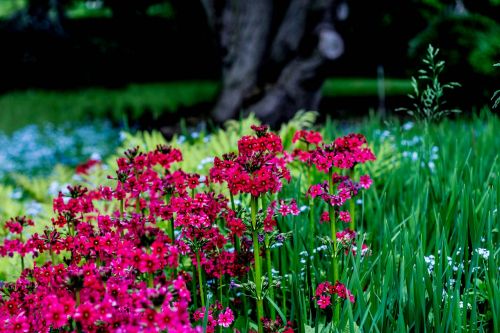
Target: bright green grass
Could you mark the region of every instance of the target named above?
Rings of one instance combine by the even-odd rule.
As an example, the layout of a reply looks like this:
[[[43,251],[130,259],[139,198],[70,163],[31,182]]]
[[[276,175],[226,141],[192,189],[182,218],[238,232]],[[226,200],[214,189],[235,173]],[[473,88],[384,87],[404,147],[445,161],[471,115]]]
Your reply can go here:
[[[27,2],[26,0],[3,0],[1,1],[0,2],[0,18],[7,18],[9,17],[19,10],[25,7]]]
[[[218,92],[218,84],[208,81],[183,81],[174,83],[142,84],[132,84],[123,89],[105,89],[99,88],[64,92],[35,90],[9,93],[0,97],[0,131],[10,132],[16,129],[32,123],[40,124],[46,122],[60,123],[70,121],[84,121],[90,118],[111,118],[117,121],[125,120],[127,113],[133,120],[146,112],[150,112],[154,118],[163,112],[175,112],[181,107],[189,107],[201,103],[214,100]]]
[[[378,83],[376,79],[370,78],[336,78],[334,79],[327,79],[323,86],[323,92],[324,96],[331,97],[378,96]],[[411,91],[411,84],[409,80],[405,79],[397,79],[389,78],[384,81],[385,96],[394,96],[405,95]]]
[[[344,260],[350,262],[341,272],[341,280],[346,283],[356,296],[356,305],[343,304],[341,328],[347,326],[346,331],[356,331],[357,326],[365,332],[500,332],[500,261],[499,208],[500,185],[498,155],[500,119],[488,113],[470,119],[446,120],[427,129],[419,124],[406,131],[397,121],[383,122],[374,117],[359,123],[347,125],[329,122],[321,129],[328,139],[353,131],[364,133],[378,158],[357,171],[357,175],[368,172],[374,180],[374,185],[362,194],[363,205],[358,205],[356,211],[357,222],[361,230],[359,244],[364,239],[371,249],[371,256],[363,258],[350,256]],[[283,276],[281,288],[276,291],[275,302],[283,315],[298,324],[297,329],[300,333],[321,331],[325,321],[325,315],[316,316],[311,299],[315,286],[328,278],[330,258],[324,251],[310,260],[313,253],[307,213],[277,221],[282,231],[292,230],[295,236],[282,247],[272,250],[273,267]],[[250,125],[233,123],[230,130],[213,134],[208,144],[199,139],[182,144],[173,142],[184,150],[187,162],[182,165],[188,170],[203,172],[208,165],[197,168],[202,158],[215,155],[223,145],[225,151],[235,148],[233,140]],[[292,198],[307,188],[309,181],[304,170],[294,168],[295,181],[285,187],[279,197]],[[154,146],[164,140],[158,135],[136,135],[125,144],[146,144]],[[423,153],[432,150],[435,146],[434,170],[421,166]],[[429,275],[424,257],[432,255],[436,258],[433,273]],[[321,237],[329,234],[329,225],[316,224],[316,229]],[[317,217],[326,208],[317,200],[312,207]],[[479,248],[487,249],[491,255],[484,261],[475,250]],[[421,137],[423,142],[411,147],[403,144],[403,140],[415,142],[414,137]],[[324,174],[313,173],[311,182],[318,182],[325,179]],[[301,194],[298,205],[309,205]],[[265,312],[269,312],[271,302],[265,301]],[[287,137],[287,130],[279,133]],[[29,189],[30,181],[23,185]],[[410,157],[403,157],[405,150]],[[43,194],[43,185],[38,191]],[[8,207],[8,200],[2,205]],[[7,269],[4,262],[2,271]]]
[[[46,122],[59,123],[69,121],[84,121],[90,118],[110,117],[116,121],[128,120],[124,117],[137,118],[145,112],[150,112],[154,118],[164,112],[176,112],[181,107],[190,107],[202,103],[213,102],[219,91],[219,84],[214,81],[182,81],[178,82],[145,84],[133,84],[123,89],[107,89],[99,88],[62,92],[54,91],[36,90],[13,92],[0,96],[0,131],[11,132],[21,127],[34,123],[40,124]],[[324,96],[331,97],[375,96],[377,92],[377,80],[368,78],[340,78],[327,80],[323,88]],[[407,93],[410,88],[409,80],[387,79],[385,83],[386,95],[402,95]]]

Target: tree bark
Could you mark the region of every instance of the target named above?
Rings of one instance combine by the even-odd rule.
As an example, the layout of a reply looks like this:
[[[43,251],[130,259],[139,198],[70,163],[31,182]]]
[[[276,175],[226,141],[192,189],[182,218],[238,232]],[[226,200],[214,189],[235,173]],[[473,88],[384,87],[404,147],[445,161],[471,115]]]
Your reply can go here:
[[[281,2],[270,0],[237,1],[227,0],[201,0],[209,22],[218,40],[222,59],[222,90],[213,112],[216,121],[221,122],[234,117],[241,112],[253,112],[264,121],[272,125],[289,118],[299,109],[315,109],[319,106],[321,88],[325,78],[324,67],[343,53],[343,41],[335,28],[335,21],[345,15],[345,4],[343,0],[293,0]]]

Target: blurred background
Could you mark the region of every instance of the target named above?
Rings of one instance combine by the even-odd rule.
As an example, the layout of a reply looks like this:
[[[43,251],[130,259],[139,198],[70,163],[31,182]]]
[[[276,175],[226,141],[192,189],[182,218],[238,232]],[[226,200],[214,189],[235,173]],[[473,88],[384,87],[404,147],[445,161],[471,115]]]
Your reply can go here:
[[[442,79],[460,82],[463,87],[450,93],[449,104],[458,105],[467,114],[491,104],[491,97],[498,85],[494,82],[499,70],[492,65],[500,60],[500,0],[360,0],[356,1],[334,0],[243,1],[205,0],[0,0],[0,141],[9,147],[9,142],[32,142],[31,134],[46,137],[60,147],[60,137],[76,130],[112,133],[113,130],[157,129],[169,137],[185,128],[207,128],[251,112],[274,126],[292,117],[297,110],[318,110],[323,118],[327,116],[340,119],[364,117],[371,110],[385,116],[392,114],[394,109],[408,103],[407,94],[411,92],[410,77],[416,74],[429,43],[440,49],[439,58],[447,63]],[[87,135],[68,135],[67,147],[83,147]],[[12,155],[20,150],[33,148],[26,144]],[[66,152],[59,152],[59,156],[71,156]],[[4,149],[4,160],[10,158]]]

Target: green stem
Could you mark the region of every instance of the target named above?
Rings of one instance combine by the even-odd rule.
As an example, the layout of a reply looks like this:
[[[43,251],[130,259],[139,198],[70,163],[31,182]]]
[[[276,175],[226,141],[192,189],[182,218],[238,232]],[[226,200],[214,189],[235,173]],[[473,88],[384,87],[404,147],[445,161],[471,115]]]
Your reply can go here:
[[[253,240],[253,244],[255,271],[256,298],[257,300],[257,315],[258,333],[263,333],[263,325],[261,320],[264,316],[263,306],[262,289],[262,277],[261,264],[260,249],[258,239],[257,220],[256,218],[258,206],[258,197],[252,196],[251,201],[251,212]]]
[[[76,305],[77,308],[80,304],[80,292],[78,289],[75,293]]]
[[[124,199],[120,199],[120,219],[123,219],[124,217]],[[121,231],[121,236],[123,239],[124,233],[123,228]]]
[[[231,208],[234,212],[236,210],[235,207],[235,203],[233,194],[230,191],[230,194]]]
[[[274,292],[274,290],[272,286],[273,282],[272,269],[271,252],[269,246],[269,236],[266,232],[265,239],[266,250],[265,251],[266,257],[267,273],[268,277],[269,293],[270,297],[273,302],[275,301]],[[271,318],[273,321],[276,319],[276,315],[274,306],[270,307],[271,314]]]
[[[351,220],[349,226],[349,227],[351,230],[355,230],[356,227],[355,222],[355,202],[354,198],[351,198],[350,201],[350,205],[349,209]],[[350,169],[349,171],[349,175],[351,179],[354,179],[354,169]]]
[[[196,277],[195,265],[192,265],[193,273],[192,272],[193,276],[191,286],[191,294],[193,295],[194,303],[194,308],[197,309],[198,307],[198,300],[196,296],[196,280],[195,275]]]
[[[222,274],[219,278],[219,300],[222,306],[223,304],[224,306],[223,297],[223,278]]]
[[[54,266],[57,264],[56,261],[55,254],[52,250],[52,245],[50,248],[50,252],[49,250],[50,254],[53,267]]]
[[[120,202],[120,218],[123,218],[124,216],[124,199],[121,199]]]
[[[312,255],[315,248],[315,228],[314,209],[314,203],[312,198],[310,199],[309,212],[309,229],[310,235],[307,236],[310,237],[310,250],[311,255]]]
[[[336,234],[336,219],[334,207],[333,205],[329,204],[329,212],[331,231],[331,236],[333,244],[332,262],[333,274],[333,283],[339,280],[339,271],[337,254],[338,250]],[[333,183],[333,167],[329,171],[329,177],[328,181],[329,187],[329,194],[334,194]],[[340,305],[336,302],[334,309],[334,320],[336,324],[339,322],[340,316]]]
[[[224,308],[223,295],[223,278],[222,273],[219,278],[219,299],[220,303]],[[221,326],[219,326],[219,333],[222,333],[223,331],[223,327]]]
[[[356,227],[355,222],[355,203],[354,198],[351,198],[350,203],[350,214],[351,220],[349,226],[349,227],[351,230],[355,230]]]
[[[21,262],[21,272],[23,272],[25,268],[24,257],[24,256],[20,254]],[[20,237],[20,242],[23,243],[23,235],[21,230]]]
[[[153,273],[147,273],[148,277],[148,281],[147,282],[148,288],[152,289],[154,285],[154,280]]]
[[[197,270],[199,286],[199,290],[200,294],[201,302],[202,307],[205,307],[205,298],[204,293],[202,276],[201,267],[201,262],[200,258],[199,251],[196,252],[197,266]]]
[[[136,200],[136,208],[135,206],[136,210],[136,213],[139,214],[140,212],[140,197],[138,196]]]
[[[172,244],[176,243],[175,242],[175,237],[174,228],[175,228],[174,224],[174,220],[173,216],[170,220],[169,227],[169,234]]]

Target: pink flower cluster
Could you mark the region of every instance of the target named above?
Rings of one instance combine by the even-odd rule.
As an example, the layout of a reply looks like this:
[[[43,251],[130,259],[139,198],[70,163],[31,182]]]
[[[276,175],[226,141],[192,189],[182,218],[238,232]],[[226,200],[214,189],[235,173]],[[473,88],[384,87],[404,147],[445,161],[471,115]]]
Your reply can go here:
[[[200,326],[207,317],[207,332],[231,327],[239,313],[235,307],[239,299],[230,292],[206,307],[203,289],[225,288],[230,279],[247,280],[251,266],[260,259],[259,247],[252,243],[266,241],[266,252],[272,241],[283,242],[285,233],[279,234],[276,220],[279,216],[300,215],[296,200],[271,199],[265,204],[264,194],[273,194],[282,190],[283,180],[290,181],[291,177],[287,165],[290,161],[279,136],[269,131],[267,126],[253,126],[254,135],[242,137],[238,143],[238,154],[231,153],[215,159],[208,178],[171,167],[182,159],[181,151],[168,146],[159,146],[153,151],[142,153],[136,148],[126,151],[124,157],[118,158],[116,175],[108,177],[115,184],[90,189],[81,185],[69,186],[67,194],[60,192],[53,202],[54,216],[49,227],[28,237],[25,228],[35,223],[26,217],[13,218],[5,223],[5,228],[10,234],[0,245],[0,256],[20,257],[23,269],[17,281],[0,286],[0,333],[63,332],[166,332],[201,332]],[[306,145],[307,150],[297,149],[290,155],[309,164],[315,164],[320,171],[329,171],[332,167],[349,168],[374,158],[362,135],[351,135],[338,139],[332,145],[324,145],[320,134],[313,131],[298,131],[292,140]],[[340,208],[363,188],[368,188],[372,182],[368,175],[361,176],[358,182],[334,172],[331,181],[311,186],[306,194],[311,198],[320,198],[335,209],[335,218],[349,224],[352,215]],[[318,306],[325,308],[331,304],[333,295],[354,302],[354,296],[338,280],[335,285],[325,282],[319,285],[315,295]],[[262,198],[261,209],[253,212],[252,231],[249,222],[250,210],[230,208],[230,200],[222,194],[212,191],[213,183],[226,183],[232,196],[238,194],[251,200],[253,205],[259,205],[258,198]],[[292,323],[262,318],[264,332],[293,332]],[[346,250],[355,251],[355,231],[347,229],[336,234],[337,240]],[[101,166],[99,161],[90,161],[79,166],[76,171],[83,177]],[[24,258],[30,254],[35,264],[25,268]],[[321,221],[335,223],[328,213],[322,213]],[[221,304],[232,304],[232,308]]]
[[[34,234],[25,243],[18,239],[15,247],[8,239],[0,248],[0,255],[31,254],[35,257],[43,256],[48,259],[44,264],[34,264],[33,268],[24,269],[16,282],[7,284],[3,287],[8,296],[0,298],[0,332],[47,332],[57,329],[74,332],[80,331],[93,332],[199,332],[191,323],[188,308],[191,301],[191,295],[187,285],[193,277],[179,269],[179,256],[190,250],[186,245],[194,229],[201,230],[204,236],[212,239],[211,229],[204,224],[203,219],[211,220],[219,211],[222,203],[212,196],[186,197],[190,176],[180,171],[169,173],[169,166],[182,158],[180,151],[166,147],[159,147],[155,151],[142,155],[136,148],[127,152],[126,157],[118,159],[117,183],[114,188],[106,187],[90,190],[81,186],[68,187],[69,197],[60,193],[54,201],[54,211],[57,215],[52,221],[53,226],[47,229],[41,234]],[[157,222],[173,218],[175,212],[182,237],[176,239],[157,226]],[[8,231],[18,234],[22,232],[22,227],[33,223],[27,219],[19,218],[6,223]],[[193,222],[184,227],[183,220],[188,211]],[[101,212],[118,205],[122,207],[108,215]],[[166,172],[165,177],[154,170],[157,165]],[[220,235],[214,242],[223,242]],[[173,200],[164,200],[169,194]]]
[[[281,178],[291,181],[290,173],[286,167],[286,162],[284,158],[279,155],[283,153],[283,148],[281,140],[276,134],[269,132],[267,126],[252,126],[252,129],[256,132],[256,136],[244,136],[238,142],[238,155],[234,154],[225,154],[222,159],[217,157],[214,161],[214,166],[210,171],[210,177],[213,182],[219,183],[226,182],[232,194],[245,193],[249,193],[256,198],[261,194],[270,192],[275,193],[280,191],[282,186]]]
[[[353,295],[345,286],[345,285],[337,281],[333,286],[328,280],[319,284],[316,289],[315,293],[315,297],[317,304],[321,309],[325,309],[331,305],[332,305],[332,297],[335,296],[339,299],[343,299],[348,300],[352,303],[356,302]]]
[[[235,318],[232,310],[228,307],[224,308],[218,301],[217,303],[211,306],[207,309],[204,307],[196,310],[193,315],[193,319],[196,321],[203,322],[206,314],[207,320],[206,333],[214,333],[217,326],[227,328],[233,323]]]

